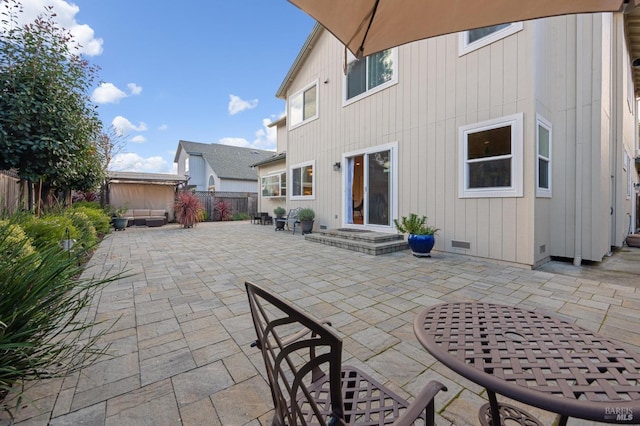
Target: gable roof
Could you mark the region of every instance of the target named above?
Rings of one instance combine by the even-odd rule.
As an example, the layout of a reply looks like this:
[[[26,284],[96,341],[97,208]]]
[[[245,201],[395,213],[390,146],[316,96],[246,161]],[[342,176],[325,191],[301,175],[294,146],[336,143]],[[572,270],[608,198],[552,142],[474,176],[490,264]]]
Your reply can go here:
[[[251,168],[252,165],[271,157],[275,154],[273,151],[260,150],[252,148],[246,148],[214,143],[210,144],[186,141],[180,140],[174,161],[177,162],[181,149],[191,155],[201,155],[209,164],[219,178],[237,180],[250,180],[257,181],[258,176],[255,170]]]
[[[276,93],[277,98],[286,100],[286,93],[289,86],[295,78],[301,67],[309,55],[319,37],[324,29],[319,23],[316,23],[288,72]]]

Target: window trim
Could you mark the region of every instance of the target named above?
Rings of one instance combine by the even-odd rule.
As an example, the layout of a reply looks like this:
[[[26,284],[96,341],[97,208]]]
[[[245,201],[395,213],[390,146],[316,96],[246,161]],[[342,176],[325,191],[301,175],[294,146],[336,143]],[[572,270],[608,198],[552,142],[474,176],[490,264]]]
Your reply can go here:
[[[288,118],[289,130],[291,130],[306,124],[317,119],[319,115],[318,107],[319,105],[319,80],[315,80],[294,93],[288,98],[287,102]],[[303,99],[302,105],[303,111],[303,117],[304,115],[304,92],[313,87],[315,86],[316,97],[315,100],[315,115],[308,118],[301,121],[297,123],[292,123],[293,116],[290,109],[291,105],[291,99],[299,95],[301,95]]]
[[[392,86],[398,84],[398,48],[391,48],[392,61],[393,67],[393,75],[390,80],[371,89],[368,89],[353,98],[347,99],[347,74],[343,72],[342,97],[342,106],[344,107],[356,102],[360,101],[360,100],[375,94]],[[347,67],[352,62],[356,60],[355,56],[347,50]],[[366,57],[367,63],[367,71],[368,69],[368,60],[369,56]]]
[[[552,155],[553,139],[552,124],[539,114],[536,114],[536,189],[536,196],[543,198],[552,198]],[[549,133],[549,154],[548,159],[540,154],[540,138],[539,131],[540,127],[544,127]],[[548,162],[547,176],[549,187],[547,188],[543,188],[539,186],[540,180],[540,168],[539,166],[541,158]]]
[[[458,56],[460,57],[505,38],[522,30],[523,30],[523,22],[514,22],[507,27],[493,33],[471,43],[468,42],[468,35],[469,31],[463,31],[459,33],[458,51],[459,50]]]
[[[309,161],[291,165],[287,174],[287,190],[289,194],[289,200],[315,200],[316,196],[316,171],[315,160]],[[312,178],[312,195],[293,195],[293,182],[294,170],[303,168],[307,166],[311,166],[313,171]]]
[[[519,197],[523,197],[523,148],[524,142],[523,127],[524,113],[517,113],[510,115],[476,123],[466,125],[459,128],[459,172],[458,176],[459,194],[459,198],[496,198]],[[467,135],[506,126],[511,126],[511,187],[476,188],[472,189],[468,187]]]
[[[274,198],[281,198],[286,197],[286,193],[284,195],[282,189],[283,188],[282,183],[282,177],[284,174],[285,182],[285,193],[287,188],[286,183],[287,176],[286,175],[286,169],[281,169],[283,170],[274,171],[260,177],[260,197],[269,199]],[[275,176],[279,176],[279,183],[278,187],[279,191],[279,195],[263,195],[262,190],[263,179],[269,178]]]

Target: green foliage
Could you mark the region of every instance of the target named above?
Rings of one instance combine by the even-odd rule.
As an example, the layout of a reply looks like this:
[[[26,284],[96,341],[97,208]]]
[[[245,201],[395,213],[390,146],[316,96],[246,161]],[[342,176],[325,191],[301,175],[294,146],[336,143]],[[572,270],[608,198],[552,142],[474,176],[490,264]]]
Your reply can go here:
[[[64,214],[71,219],[74,226],[78,229],[80,236],[78,241],[83,247],[88,248],[95,245],[97,242],[97,232],[92,222],[87,214],[77,209],[68,209]]]
[[[104,177],[103,161],[96,147],[96,141],[102,127],[97,110],[90,100],[89,92],[93,85],[97,69],[75,53],[77,45],[70,33],[55,23],[52,6],[45,7],[43,14],[27,25],[18,25],[17,16],[23,11],[19,0],[3,0],[2,20],[5,24],[0,27],[0,122],[0,169],[16,169],[22,178],[34,181],[45,181],[53,186],[83,190],[89,190],[97,187]]]
[[[278,217],[284,217],[286,213],[286,211],[284,207],[278,206],[273,211],[275,216]]]
[[[410,217],[402,216],[400,221],[397,219],[393,219],[397,230],[402,233],[407,233],[417,235],[435,235],[439,229],[426,224],[427,220],[427,216],[421,216],[421,217],[414,213],[410,213]]]
[[[298,220],[302,221],[305,220],[314,220],[315,216],[315,213],[313,209],[309,208],[303,208],[299,210],[298,215]]]
[[[233,221],[240,221],[247,220],[251,219],[251,216],[249,214],[245,213],[233,213],[232,218]]]
[[[107,278],[84,277],[79,260],[86,252],[63,252],[56,247],[50,247],[39,254],[35,252],[16,258],[14,262],[3,265],[0,269],[0,393],[16,393],[14,400],[19,404],[21,388],[14,385],[21,380],[63,377],[96,360],[107,349],[96,344],[106,331],[86,333],[94,324],[84,314],[96,291],[106,284],[124,277],[121,272]],[[0,252],[12,250],[11,232],[0,232]],[[0,396],[0,410],[10,410],[16,407],[7,407]],[[5,230],[11,226],[3,225]]]
[[[33,239],[36,250],[43,250],[53,246],[59,247],[59,243],[63,240],[72,239],[78,239],[80,236],[79,230],[75,227],[71,218],[60,214],[47,214],[41,218],[37,218],[32,216],[23,222],[22,226],[26,234]]]
[[[181,225],[185,228],[189,228],[195,226],[196,224],[204,219],[204,209],[199,199],[193,194],[187,191],[184,191],[177,194],[175,205],[175,211],[176,217],[180,225]]]
[[[32,240],[28,237],[20,225],[8,220],[0,220],[0,240],[5,243],[0,245],[0,271],[24,257],[34,255],[36,252],[32,244]]]
[[[91,203],[87,203],[81,202],[73,205],[73,210],[84,213],[91,221],[93,226],[98,234],[106,234],[111,231],[110,222],[110,216],[102,209],[97,204]]]

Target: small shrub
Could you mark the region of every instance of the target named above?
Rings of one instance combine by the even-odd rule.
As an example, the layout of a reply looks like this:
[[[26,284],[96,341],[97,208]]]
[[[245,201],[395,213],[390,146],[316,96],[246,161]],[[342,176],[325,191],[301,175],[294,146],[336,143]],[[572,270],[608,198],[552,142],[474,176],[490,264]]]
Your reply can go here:
[[[315,213],[313,209],[309,208],[303,208],[299,210],[298,214],[298,218],[300,221],[307,220],[314,220],[315,216]]]
[[[36,252],[32,244],[32,240],[27,236],[21,226],[8,220],[0,220],[0,249],[0,271],[24,257],[32,255]]]
[[[98,235],[102,235],[111,232],[110,222],[111,218],[103,209],[98,206],[97,208],[85,205],[81,205],[73,208],[74,211],[78,211],[86,214],[91,221]]]
[[[240,221],[247,220],[251,219],[251,216],[249,214],[245,213],[234,213],[232,216],[232,220],[235,221]]]
[[[402,216],[401,220],[393,219],[397,230],[402,233],[407,233],[417,235],[435,235],[439,229],[432,226],[426,225],[427,217],[422,215],[421,217],[414,213],[411,213],[409,217]]]
[[[285,208],[278,206],[273,211],[273,212],[276,217],[280,217],[280,218],[285,216],[286,212]]]
[[[232,219],[232,208],[231,203],[224,200],[216,200],[214,209],[218,213],[219,221],[228,221]]]
[[[65,215],[71,219],[74,225],[78,230],[80,235],[79,242],[85,248],[95,245],[97,242],[97,233],[92,221],[86,213],[77,209],[70,209],[65,212]]]
[[[77,239],[81,236],[78,230],[74,225],[72,219],[63,215],[55,214],[49,214],[40,218],[32,216],[21,224],[26,234],[33,239],[34,245],[38,251],[53,246],[59,247],[58,245],[62,240],[73,239]]]
[[[195,195],[190,192],[182,191],[176,196],[175,209],[176,217],[180,225],[181,225],[185,228],[189,228],[195,226],[196,224],[204,219],[204,209],[201,202]]]

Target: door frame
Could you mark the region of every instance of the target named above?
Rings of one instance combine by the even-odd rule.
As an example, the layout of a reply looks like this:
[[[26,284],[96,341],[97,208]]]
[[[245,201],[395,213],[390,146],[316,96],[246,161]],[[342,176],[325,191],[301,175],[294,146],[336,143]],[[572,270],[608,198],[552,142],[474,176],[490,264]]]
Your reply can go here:
[[[373,146],[353,151],[343,153],[341,159],[343,166],[341,175],[342,187],[341,196],[342,212],[341,219],[342,227],[354,229],[365,229],[378,232],[395,233],[396,231],[393,221],[397,216],[398,208],[398,175],[399,171],[398,164],[398,142],[391,142],[385,144]],[[365,157],[369,154],[386,150],[390,151],[390,183],[389,214],[390,222],[388,226],[384,225],[376,225],[366,223],[366,216],[368,212],[368,203],[365,201],[363,212],[365,216],[365,223],[361,225],[352,223],[345,223],[348,216],[348,210],[353,208],[352,201],[347,199],[347,194],[351,192],[347,187],[347,179],[348,167],[346,167],[348,158],[360,155]],[[365,179],[365,186],[363,196],[366,201],[368,195],[368,183]],[[365,178],[367,175],[365,170]]]

